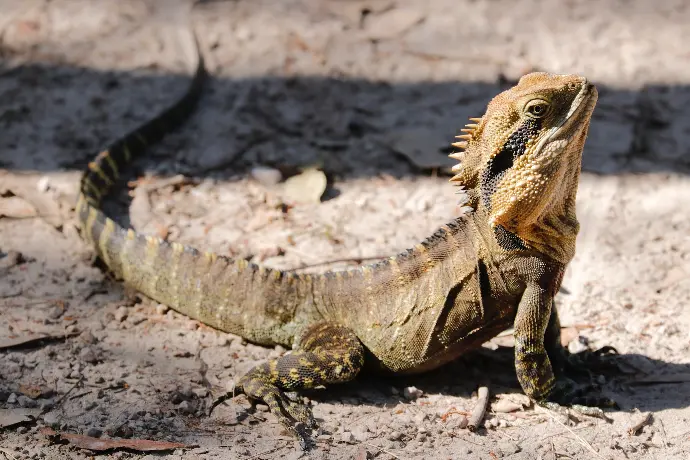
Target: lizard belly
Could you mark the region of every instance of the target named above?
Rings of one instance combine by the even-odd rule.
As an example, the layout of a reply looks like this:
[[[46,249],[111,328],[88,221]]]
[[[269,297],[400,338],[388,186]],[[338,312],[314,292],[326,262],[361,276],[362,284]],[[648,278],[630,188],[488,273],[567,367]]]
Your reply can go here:
[[[411,374],[429,371],[453,360],[466,352],[479,347],[485,342],[508,328],[512,327],[517,309],[517,299],[506,302],[485,304],[481,309],[479,305],[473,305],[471,309],[467,304],[455,307],[445,315],[441,314],[432,318],[419,317],[416,326],[405,330],[416,330],[413,334],[398,333],[395,329],[390,333],[381,332],[379,341],[371,344],[364,342],[371,354],[373,368],[382,371],[403,374]]]

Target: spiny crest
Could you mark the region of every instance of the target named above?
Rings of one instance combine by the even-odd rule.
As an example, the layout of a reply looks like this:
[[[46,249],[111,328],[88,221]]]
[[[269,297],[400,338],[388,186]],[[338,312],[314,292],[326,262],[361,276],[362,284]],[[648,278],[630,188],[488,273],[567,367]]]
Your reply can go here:
[[[464,150],[460,152],[456,152],[449,154],[450,158],[460,161],[464,158],[464,151],[468,146],[470,141],[474,139],[475,132],[479,127],[482,120],[481,118],[469,118],[473,123],[466,124],[464,128],[460,131],[466,133],[455,137],[462,140],[451,144],[451,146]],[[459,163],[451,168],[452,171],[457,172],[462,169],[462,163]],[[457,181],[460,175],[460,173],[449,180],[451,181]]]

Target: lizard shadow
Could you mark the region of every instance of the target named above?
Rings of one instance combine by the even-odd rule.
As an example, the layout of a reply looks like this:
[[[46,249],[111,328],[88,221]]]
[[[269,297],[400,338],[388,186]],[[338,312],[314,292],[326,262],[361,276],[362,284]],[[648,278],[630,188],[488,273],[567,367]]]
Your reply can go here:
[[[364,372],[358,376],[356,390],[349,385],[330,386],[327,391],[311,391],[306,394],[320,402],[363,404],[382,407],[393,407],[399,404],[410,404],[418,395],[409,387],[414,387],[433,400],[439,396],[465,399],[469,401],[458,401],[448,400],[444,411],[452,405],[465,402],[465,410],[471,410],[475,403],[470,400],[479,386],[488,386],[492,395],[522,392],[514,370],[514,351],[512,347],[500,346],[496,349],[481,348],[435,370],[423,374],[406,376],[385,376]],[[602,364],[608,367],[608,372],[599,374],[595,369],[592,373],[594,377],[599,377],[599,386],[604,394],[618,402],[620,412],[636,409],[643,411],[656,411],[690,406],[690,363],[673,363],[635,353],[622,353],[604,358]],[[576,379],[577,383],[585,383],[582,378]]]

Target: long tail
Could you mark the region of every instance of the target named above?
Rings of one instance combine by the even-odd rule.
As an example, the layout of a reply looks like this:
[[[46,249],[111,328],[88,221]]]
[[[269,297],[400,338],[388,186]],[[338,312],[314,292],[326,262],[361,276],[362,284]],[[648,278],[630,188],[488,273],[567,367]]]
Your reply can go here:
[[[76,209],[83,239],[94,246],[98,255],[115,275],[150,297],[173,308],[179,312],[222,330],[235,333],[255,342],[266,344],[281,343],[290,344],[295,333],[290,330],[300,305],[310,301],[312,278],[305,275],[295,275],[250,264],[243,260],[234,260],[207,252],[203,253],[177,243],[169,243],[155,237],[140,235],[133,230],[124,228],[105,215],[100,206],[101,201],[130,162],[144,152],[146,148],[183,123],[193,111],[200,97],[206,74],[203,58],[197,46],[198,63],[195,74],[186,92],[179,100],[152,119],[118,140],[97,155],[82,177],[79,197]]]

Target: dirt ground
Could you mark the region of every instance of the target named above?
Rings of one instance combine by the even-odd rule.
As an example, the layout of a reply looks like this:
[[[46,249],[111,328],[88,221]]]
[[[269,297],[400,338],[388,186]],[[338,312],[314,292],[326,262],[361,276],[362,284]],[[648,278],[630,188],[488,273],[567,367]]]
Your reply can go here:
[[[190,13],[190,2],[166,0],[0,0],[0,426],[0,458],[86,459],[97,453],[45,435],[44,428],[105,439],[169,441],[187,445],[159,453],[126,448],[99,454],[99,458],[269,459],[330,458],[690,459],[690,49],[688,45],[689,3],[678,1],[651,1],[373,0],[266,0],[204,1]],[[621,375],[601,378],[602,387],[622,408],[608,413],[612,422],[580,416],[574,421],[531,407],[526,408],[512,368],[511,336],[507,334],[455,363],[423,376],[387,379],[362,376],[354,383],[307,393],[322,430],[314,450],[304,454],[263,407],[249,415],[244,397],[225,402],[208,415],[210,404],[256,363],[285,352],[283,348],[266,349],[211,329],[124,289],[91,262],[93,251],[78,238],[73,207],[81,168],[105,145],[154,114],[184,89],[189,77],[190,18],[213,74],[194,119],[153,149],[130,180],[131,200],[125,192],[108,203],[111,214],[141,231],[279,268],[321,270],[326,261],[377,258],[412,246],[458,213],[457,198],[446,177],[448,145],[469,116],[480,116],[489,99],[529,70],[585,74],[598,85],[600,96],[586,148],[578,205],[582,234],[558,300],[566,340],[573,351],[613,344],[620,352]],[[322,201],[312,200],[285,210],[285,184],[276,180],[315,164],[327,173],[330,182]],[[483,428],[469,432],[464,414],[475,407],[479,385],[489,386],[493,401]],[[652,416],[635,435],[627,431],[648,413]]]

